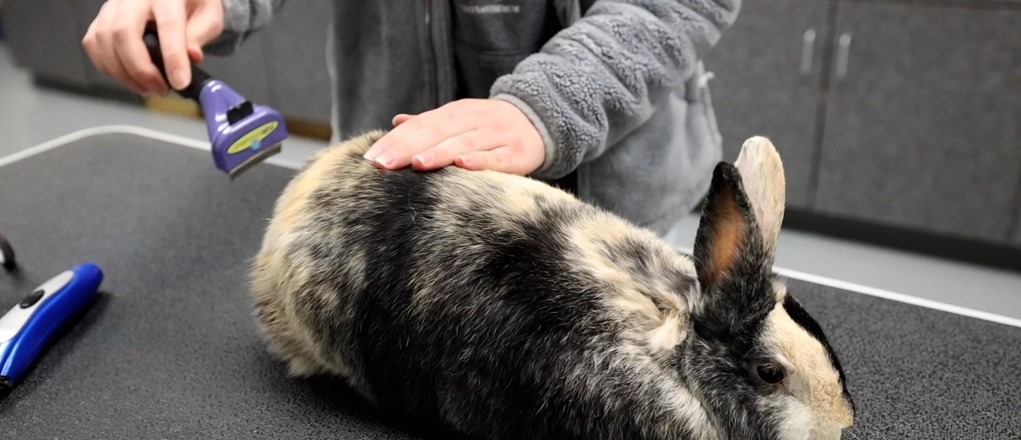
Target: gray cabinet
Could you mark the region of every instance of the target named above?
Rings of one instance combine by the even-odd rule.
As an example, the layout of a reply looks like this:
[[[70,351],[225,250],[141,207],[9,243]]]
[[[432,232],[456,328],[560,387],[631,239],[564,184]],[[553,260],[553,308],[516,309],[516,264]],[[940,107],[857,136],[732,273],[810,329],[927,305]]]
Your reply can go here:
[[[85,28],[80,28],[75,2],[55,0],[6,0],[3,4],[5,20],[5,31],[9,39],[16,62],[30,68],[37,78],[57,82],[74,87],[87,88],[90,84],[87,69],[91,67],[86,54],[81,49],[81,40]]]
[[[114,78],[98,70],[88,58],[81,46],[81,41],[103,4],[107,0],[80,0],[73,2],[68,2],[75,10],[75,26],[62,31],[74,36],[75,50],[82,53],[85,58],[85,76],[90,86],[111,90],[132,93],[129,88]]]
[[[314,0],[284,7],[279,15],[266,30],[253,34],[237,53],[224,57],[208,54],[201,67],[215,77],[222,80],[248,99],[276,107],[287,116],[294,116],[319,123],[328,123],[330,98],[325,59],[326,31],[332,5],[331,0]],[[126,86],[95,68],[81,46],[81,40],[105,0],[82,0],[73,2],[54,0],[5,0],[3,4],[6,32],[16,61],[32,71],[34,76],[59,84],[90,90],[117,91],[131,93]]]
[[[840,2],[835,29],[836,45],[822,145],[816,208],[822,213],[961,237],[1003,242],[1008,238],[1021,164],[1021,100],[1018,58],[1021,48],[1021,28],[1019,11],[874,3]]]
[[[267,102],[269,94],[262,52],[262,35],[255,34],[239,52],[228,58],[214,56],[207,53],[200,67],[215,78],[222,80],[245,97],[260,103]],[[82,0],[74,2],[78,8],[77,15],[79,34],[77,41],[80,47],[81,38],[98,13],[105,0]],[[89,62],[86,68],[91,82],[94,86],[110,89],[129,91],[129,89],[114,78],[100,72]]]
[[[836,6],[831,2],[815,0],[771,0],[767,1],[744,1],[737,21],[731,29],[727,30],[705,60],[706,67],[716,75],[711,83],[714,105],[724,142],[724,159],[729,160],[736,158],[742,142],[751,136],[764,135],[770,138],[780,151],[784,162],[788,187],[787,198],[789,206],[809,208],[817,152],[815,134],[819,116],[817,111],[826,35],[829,31],[826,18],[830,8]]]

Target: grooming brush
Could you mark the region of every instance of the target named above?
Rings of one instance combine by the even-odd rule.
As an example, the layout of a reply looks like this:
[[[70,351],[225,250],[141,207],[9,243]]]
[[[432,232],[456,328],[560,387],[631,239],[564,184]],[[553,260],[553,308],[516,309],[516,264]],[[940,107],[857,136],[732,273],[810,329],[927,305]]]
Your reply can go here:
[[[252,103],[220,80],[214,78],[191,63],[191,83],[181,90],[176,91],[180,96],[197,101],[203,114],[212,146],[212,155],[217,168],[228,174],[231,180],[257,164],[281,151],[282,142],[288,135],[283,117],[279,112],[269,107]],[[156,30],[152,23],[146,28],[143,38],[151,58],[169,85]]]

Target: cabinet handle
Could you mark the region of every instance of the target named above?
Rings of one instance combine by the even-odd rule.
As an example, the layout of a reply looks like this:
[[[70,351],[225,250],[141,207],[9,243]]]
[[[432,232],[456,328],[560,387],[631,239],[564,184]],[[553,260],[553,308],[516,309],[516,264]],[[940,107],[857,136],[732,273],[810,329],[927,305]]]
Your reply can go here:
[[[814,45],[816,37],[816,32],[814,28],[809,28],[804,32],[802,46],[800,71],[803,76],[811,75],[812,70],[812,61],[814,50]]]
[[[852,36],[849,33],[845,32],[838,38],[838,49],[836,71],[837,78],[841,80],[846,78],[848,66],[849,52],[849,48],[852,40]]]

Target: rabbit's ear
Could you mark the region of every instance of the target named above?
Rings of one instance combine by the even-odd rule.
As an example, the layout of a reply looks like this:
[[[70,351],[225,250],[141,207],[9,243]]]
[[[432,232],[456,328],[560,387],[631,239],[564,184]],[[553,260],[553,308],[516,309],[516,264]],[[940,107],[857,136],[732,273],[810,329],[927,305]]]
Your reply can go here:
[[[753,210],[766,253],[772,255],[775,249],[784,215],[785,199],[785,178],[781,159],[773,144],[767,138],[758,136],[748,139],[743,145],[735,164],[742,178],[743,186]]]
[[[770,142],[764,138],[756,137],[745,142],[735,164],[721,163],[715,168],[696,238],[694,254],[698,277],[703,289],[710,289],[728,279],[745,279],[768,272],[773,260],[773,254],[783,216],[784,202],[784,177],[781,163],[778,155]]]
[[[709,290],[727,279],[733,278],[741,266],[746,266],[744,259],[748,258],[746,250],[755,243],[756,227],[753,213],[736,167],[730,163],[720,162],[714,170],[711,185],[706,198],[694,247],[694,258],[699,282],[704,290]]]

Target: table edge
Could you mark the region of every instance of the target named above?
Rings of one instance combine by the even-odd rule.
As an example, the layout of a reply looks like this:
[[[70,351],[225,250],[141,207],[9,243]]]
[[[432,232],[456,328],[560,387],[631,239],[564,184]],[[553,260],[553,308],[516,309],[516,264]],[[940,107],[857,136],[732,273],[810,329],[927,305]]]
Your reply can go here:
[[[116,134],[126,134],[206,151],[210,151],[211,147],[208,140],[203,140],[186,137],[139,126],[129,125],[103,125],[74,131],[42,143],[0,158],[0,167],[55,149],[69,145],[73,142],[96,136]],[[289,160],[277,156],[266,159],[263,163],[293,170],[299,170],[304,164],[300,162]]]

